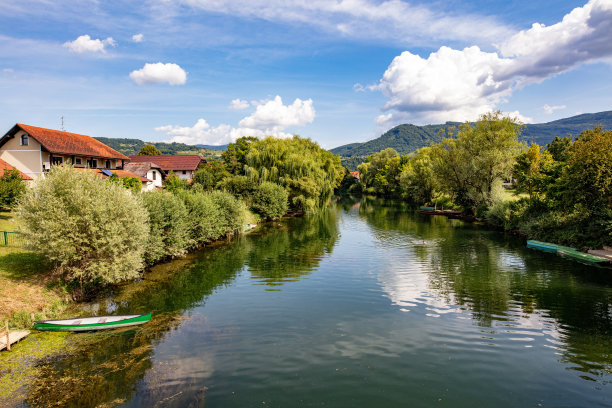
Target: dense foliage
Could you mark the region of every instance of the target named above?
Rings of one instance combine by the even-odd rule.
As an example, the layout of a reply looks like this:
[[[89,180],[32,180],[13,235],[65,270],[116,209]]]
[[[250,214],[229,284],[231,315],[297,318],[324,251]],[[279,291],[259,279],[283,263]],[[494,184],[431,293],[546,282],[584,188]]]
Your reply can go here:
[[[136,277],[143,266],[143,256],[149,233],[147,212],[143,210],[137,197],[124,188],[114,183],[108,183],[91,172],[76,172],[68,165],[52,166],[51,171],[27,190],[20,202],[17,213],[22,232],[33,249],[41,253],[57,265],[57,269],[65,278],[83,283],[109,284]]]
[[[7,208],[12,208],[16,205],[18,200],[26,191],[26,187],[19,172],[15,169],[5,169],[3,173],[0,177],[0,207]]]
[[[264,182],[260,185],[259,185],[253,196],[252,205],[253,210],[259,214],[265,219],[272,219],[279,218],[287,212],[288,208],[288,196],[285,190],[280,185],[269,182]]]
[[[139,156],[143,155],[145,156],[158,155],[162,155],[161,151],[157,149],[154,145],[149,144],[145,144],[140,150],[138,153]]]
[[[358,165],[365,161],[366,157],[387,148],[392,148],[402,155],[409,154],[421,148],[439,143],[442,139],[440,131],[447,131],[449,128],[460,124],[447,122],[447,124],[419,126],[405,124],[397,126],[375,139],[362,143],[353,143],[337,147],[330,150],[335,154],[342,156],[342,164],[352,170],[356,170]],[[612,129],[612,111],[591,114],[584,114],[547,123],[526,125],[521,134],[520,140],[529,143],[533,142],[543,145],[550,143],[557,135],[578,134],[585,129],[600,125],[607,129]]]
[[[264,139],[246,138],[238,139],[235,144],[230,144],[227,151],[223,155],[225,165],[237,175],[243,175],[259,184],[265,182],[270,182],[278,184],[284,188],[288,195],[290,207],[303,211],[314,211],[327,204],[334,191],[342,179],[342,168],[339,157],[323,149],[315,142],[295,135],[293,138],[283,139],[269,137]]]
[[[148,213],[149,219],[150,232],[144,256],[146,264],[152,264],[166,258],[179,256],[184,254],[189,245],[188,214],[184,202],[177,196],[168,192],[158,191],[160,192],[148,192],[141,195],[142,202]]]
[[[503,117],[499,112],[483,115],[478,123],[461,125],[456,134],[450,129],[450,137],[436,145],[420,149],[411,156],[399,156],[393,149],[387,149],[370,156],[359,167],[362,183],[367,193],[405,198],[415,203],[460,208],[463,212],[486,218],[489,223],[506,229],[523,231],[528,237],[584,248],[599,247],[612,244],[612,135],[612,131],[605,131],[600,127],[583,131],[575,141],[568,137],[555,137],[545,149],[534,143],[528,147],[519,142],[518,135],[521,129],[511,118]]]

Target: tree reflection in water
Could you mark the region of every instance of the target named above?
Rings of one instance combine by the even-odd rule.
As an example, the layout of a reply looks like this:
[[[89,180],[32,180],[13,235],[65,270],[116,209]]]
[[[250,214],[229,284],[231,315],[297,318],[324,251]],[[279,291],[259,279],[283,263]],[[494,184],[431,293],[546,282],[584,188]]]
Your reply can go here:
[[[585,373],[584,378],[593,380],[612,371],[612,318],[612,280],[608,271],[568,261],[552,255],[543,257],[541,253],[527,250],[522,240],[489,230],[485,227],[437,216],[420,216],[413,207],[377,199],[363,199],[358,214],[372,227],[375,238],[384,242],[402,241],[407,244],[421,265],[425,265],[421,270],[427,277],[423,290],[451,305],[469,309],[477,325],[484,327],[509,327],[518,329],[535,325],[550,325],[551,345],[562,352],[562,360],[575,364],[569,367]]]

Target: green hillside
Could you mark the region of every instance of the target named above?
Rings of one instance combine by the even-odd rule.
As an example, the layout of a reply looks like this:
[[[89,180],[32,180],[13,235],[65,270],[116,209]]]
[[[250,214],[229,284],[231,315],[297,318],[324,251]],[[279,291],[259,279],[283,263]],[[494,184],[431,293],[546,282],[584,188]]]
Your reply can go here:
[[[455,122],[448,122],[445,124],[418,126],[410,124],[403,124],[395,127],[386,132],[378,138],[362,143],[352,143],[331,149],[332,153],[340,155],[345,166],[354,169],[369,155],[390,147],[402,155],[410,153],[420,148],[441,142],[440,130],[460,124]],[[528,143],[535,142],[542,146],[548,144],[556,136],[579,135],[582,130],[601,125],[605,129],[612,129],[612,111],[590,114],[584,114],[541,124],[531,124],[526,126],[520,138]]]
[[[145,142],[139,139],[117,138],[97,137],[96,139],[110,147],[122,153],[127,156],[136,155],[146,143],[154,146],[164,154],[197,154],[208,159],[220,157],[222,151],[179,143],[151,142]]]

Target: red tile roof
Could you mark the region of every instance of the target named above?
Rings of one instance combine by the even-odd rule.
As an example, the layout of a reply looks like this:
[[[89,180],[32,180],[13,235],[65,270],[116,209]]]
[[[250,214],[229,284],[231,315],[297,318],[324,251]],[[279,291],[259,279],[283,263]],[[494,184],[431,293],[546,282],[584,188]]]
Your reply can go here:
[[[150,155],[152,156],[145,155],[141,156],[136,155],[128,157],[132,163],[148,162],[152,162],[160,166],[163,171],[176,171],[189,170],[193,171],[197,169],[202,162],[207,162],[203,158],[197,155]]]
[[[126,156],[93,138],[89,136],[38,127],[22,124],[18,124],[13,128],[18,127],[25,131],[42,145],[47,150],[52,153],[61,154],[95,157],[113,159],[128,160]]]
[[[32,178],[25,174],[20,171],[5,161],[1,159],[0,160],[0,175],[4,174],[5,170],[15,169],[19,172],[23,180],[32,180]]]

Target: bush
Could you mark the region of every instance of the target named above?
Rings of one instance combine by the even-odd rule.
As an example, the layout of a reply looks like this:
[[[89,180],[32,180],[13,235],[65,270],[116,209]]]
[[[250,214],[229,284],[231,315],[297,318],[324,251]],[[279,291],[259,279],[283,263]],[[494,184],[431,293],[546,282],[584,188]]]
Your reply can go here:
[[[202,192],[186,191],[177,191],[177,196],[182,199],[186,207],[188,213],[187,222],[187,228],[189,232],[190,246],[198,246],[204,243],[218,239],[223,233],[219,223],[221,216],[220,211],[209,195]]]
[[[9,208],[13,208],[16,204],[18,199],[25,193],[26,187],[19,172],[15,169],[5,169],[0,179],[0,207]]]
[[[17,210],[18,221],[31,249],[41,253],[57,265],[57,269],[66,279],[95,284],[110,284],[137,277],[143,266],[143,255],[149,232],[147,212],[140,205],[139,200],[127,190],[116,184],[107,182],[90,172],[78,172],[68,165],[53,166],[47,176],[39,180],[24,195]]]
[[[216,220],[216,222],[222,230],[222,235],[228,235],[238,231],[242,231],[245,224],[245,219],[246,207],[244,203],[225,191],[215,191],[208,194],[208,196],[218,208],[220,216]]]
[[[141,195],[142,201],[149,214],[150,233],[145,252],[145,263],[152,264],[166,257],[172,257],[184,255],[190,242],[188,223],[188,214],[184,203],[179,197],[167,192],[148,192]]]
[[[217,188],[226,191],[230,193],[235,197],[244,200],[250,200],[255,193],[258,189],[257,183],[255,181],[251,180],[245,176],[233,176],[223,179],[217,186]]]
[[[164,181],[164,185],[167,190],[173,192],[181,190],[187,190],[189,186],[187,180],[182,179],[177,176],[174,172],[170,172],[170,174]]]
[[[252,204],[252,209],[266,219],[272,219],[281,217],[287,212],[288,206],[288,196],[285,190],[280,185],[269,182],[264,182],[259,187],[253,197]]]

